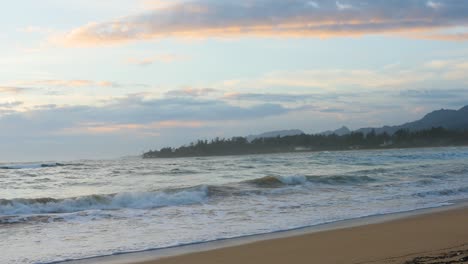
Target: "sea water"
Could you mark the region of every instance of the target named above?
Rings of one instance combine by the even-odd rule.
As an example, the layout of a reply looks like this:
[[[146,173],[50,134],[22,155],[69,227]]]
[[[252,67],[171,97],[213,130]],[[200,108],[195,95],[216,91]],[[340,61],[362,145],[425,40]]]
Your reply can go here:
[[[70,162],[0,163],[0,263],[44,263],[147,250],[285,230],[354,218],[446,205],[455,200],[468,198],[468,148],[464,147],[440,148],[346,151],[168,159],[125,158],[110,160],[82,160]]]

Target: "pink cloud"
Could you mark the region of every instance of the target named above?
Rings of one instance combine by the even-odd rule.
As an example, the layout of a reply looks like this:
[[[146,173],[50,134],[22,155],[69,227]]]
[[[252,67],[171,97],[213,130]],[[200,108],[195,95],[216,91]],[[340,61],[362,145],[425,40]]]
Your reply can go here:
[[[68,46],[84,46],[116,44],[132,41],[147,40],[158,38],[176,37],[187,38],[232,37],[254,36],[259,37],[312,37],[323,38],[343,36],[359,36],[369,34],[428,33],[414,35],[419,38],[431,38],[449,40],[454,38],[429,34],[438,30],[468,25],[468,8],[465,4],[452,1],[442,5],[437,2],[424,0],[408,1],[366,1],[358,0],[336,1],[321,1],[295,0],[291,1],[275,0],[266,1],[254,0],[247,3],[241,2],[196,0],[188,2],[180,2],[154,9],[139,15],[130,16],[99,23],[93,22],[74,29],[60,36],[55,37],[55,41]],[[458,40],[465,39],[464,36],[458,36]]]
[[[181,128],[197,128],[202,127],[207,124],[205,121],[187,120],[165,120],[163,121],[154,122],[146,124],[129,123],[123,124],[101,123],[82,123],[75,126],[62,129],[58,134],[101,134],[124,133],[131,133],[149,135],[159,135],[158,131],[162,129]]]

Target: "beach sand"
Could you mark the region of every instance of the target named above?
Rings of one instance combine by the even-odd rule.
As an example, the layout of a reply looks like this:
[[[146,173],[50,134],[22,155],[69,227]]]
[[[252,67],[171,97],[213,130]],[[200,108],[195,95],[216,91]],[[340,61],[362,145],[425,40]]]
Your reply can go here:
[[[298,235],[290,237],[277,238],[228,247],[151,260],[142,262],[127,262],[134,264],[173,264],[177,263],[198,264],[254,264],[315,263],[319,264],[358,263],[468,263],[468,209],[466,205],[461,208],[426,213],[385,222]]]

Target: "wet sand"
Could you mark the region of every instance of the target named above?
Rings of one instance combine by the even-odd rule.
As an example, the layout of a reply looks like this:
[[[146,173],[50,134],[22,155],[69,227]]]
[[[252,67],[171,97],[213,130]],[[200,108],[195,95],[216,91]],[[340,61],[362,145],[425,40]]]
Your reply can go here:
[[[143,261],[126,259],[125,263],[140,264],[177,264],[181,263],[194,264],[254,264],[315,263],[319,264],[356,263],[406,263],[410,264],[425,263],[468,263],[468,207],[465,205],[457,208],[420,214],[384,222],[297,235],[289,237],[276,238],[210,250]]]

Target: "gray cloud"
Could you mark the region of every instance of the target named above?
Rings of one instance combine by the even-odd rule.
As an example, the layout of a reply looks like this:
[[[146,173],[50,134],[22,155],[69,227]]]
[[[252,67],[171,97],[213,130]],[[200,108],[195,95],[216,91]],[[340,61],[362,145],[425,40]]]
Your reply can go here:
[[[309,100],[337,100],[341,95],[329,93],[327,94],[295,94],[265,93],[232,93],[224,96],[224,99],[231,100],[247,101],[262,102],[271,102],[286,103],[301,102],[305,102]]]
[[[402,123],[414,120],[431,110],[443,108],[457,108],[467,104],[468,98],[462,89],[447,90],[455,95],[443,95],[443,91],[432,92],[410,91],[358,94],[337,94],[338,100],[313,97],[308,102],[300,102],[297,107],[287,107],[279,103],[270,103],[269,99],[285,99],[276,94],[271,98],[264,96],[253,95],[256,101],[250,101],[248,106],[239,106],[231,104],[223,99],[200,99],[200,97],[167,97],[156,99],[149,99],[143,94],[134,94],[107,102],[102,106],[62,106],[51,104],[31,107],[24,113],[25,105],[21,106],[23,112],[15,111],[14,102],[4,105],[12,108],[0,108],[0,145],[3,150],[0,154],[0,159],[45,159],[44,154],[49,158],[62,159],[66,157],[76,158],[105,157],[130,154],[153,148],[185,144],[200,138],[227,137],[265,131],[295,127],[308,131],[319,131],[336,128],[344,124],[354,128]],[[298,98],[286,98],[285,103]],[[395,98],[390,103],[388,97]]]
[[[212,137],[220,133],[219,129],[230,123],[249,123],[268,118],[280,118],[284,115],[302,109],[284,107],[278,104],[259,104],[244,107],[231,105],[220,100],[203,100],[192,97],[147,99],[142,95],[135,94],[109,102],[103,106],[60,106],[52,104],[32,107],[25,111],[15,111],[14,108],[0,109],[0,145],[2,149],[0,156],[1,160],[35,159],[33,160],[102,157],[136,154],[143,150],[160,146],[184,144],[201,137]]]
[[[408,98],[412,98],[426,100],[454,99],[458,99],[464,97],[468,99],[468,90],[466,89],[426,89],[416,90],[412,89],[414,90],[406,90],[400,91],[400,96]]]
[[[86,124],[118,125],[123,124],[142,125],[156,122],[177,121],[188,121],[215,122],[220,121],[253,119],[281,115],[298,109],[284,107],[278,104],[260,104],[249,107],[234,106],[219,100],[198,100],[190,98],[167,98],[147,100],[138,95],[129,95],[103,107],[90,106],[64,106],[48,105],[37,107],[26,112],[10,112],[6,115],[0,116],[0,126],[3,128],[0,135],[27,135],[33,131],[36,135],[41,134],[49,134]]]
[[[45,79],[43,80],[33,80],[23,81],[25,80],[13,81],[14,85],[0,85],[0,94],[21,94],[27,92],[36,91],[40,91],[47,95],[62,95],[66,94],[66,89],[93,88],[120,88],[124,87],[141,88],[148,88],[152,86],[142,83],[120,83],[108,81],[99,81],[80,79],[67,80],[63,79]]]
[[[189,87],[189,88],[180,89],[178,90],[174,90],[168,91],[165,95],[169,97],[180,97],[178,96],[186,97],[184,96],[192,97],[196,97],[205,96],[213,93],[218,92],[218,90],[211,88],[193,88]]]
[[[149,11],[145,13],[101,23],[92,23],[73,30],[57,40],[69,45],[85,45],[108,44],[137,40],[174,36],[179,37],[197,37],[240,36],[252,35],[257,36],[296,36],[323,37],[402,32],[411,32],[412,37],[450,39],[451,34],[424,34],[430,31],[468,25],[468,6],[465,1],[455,0],[439,0],[435,1],[419,0],[345,0],[341,1],[323,0],[310,1],[306,0],[259,0],[239,1],[217,0],[197,0],[186,2],[179,2],[164,8]],[[460,40],[460,34],[456,34],[453,39]]]
[[[23,104],[23,102],[19,101],[16,101],[12,102],[0,103],[0,108],[13,108],[19,106]]]
[[[444,105],[450,107],[457,107],[462,106],[468,104],[468,89],[458,89],[452,88],[450,89],[422,89],[418,90],[414,89],[400,91],[399,96],[410,102],[414,104],[431,106],[434,105]]]

